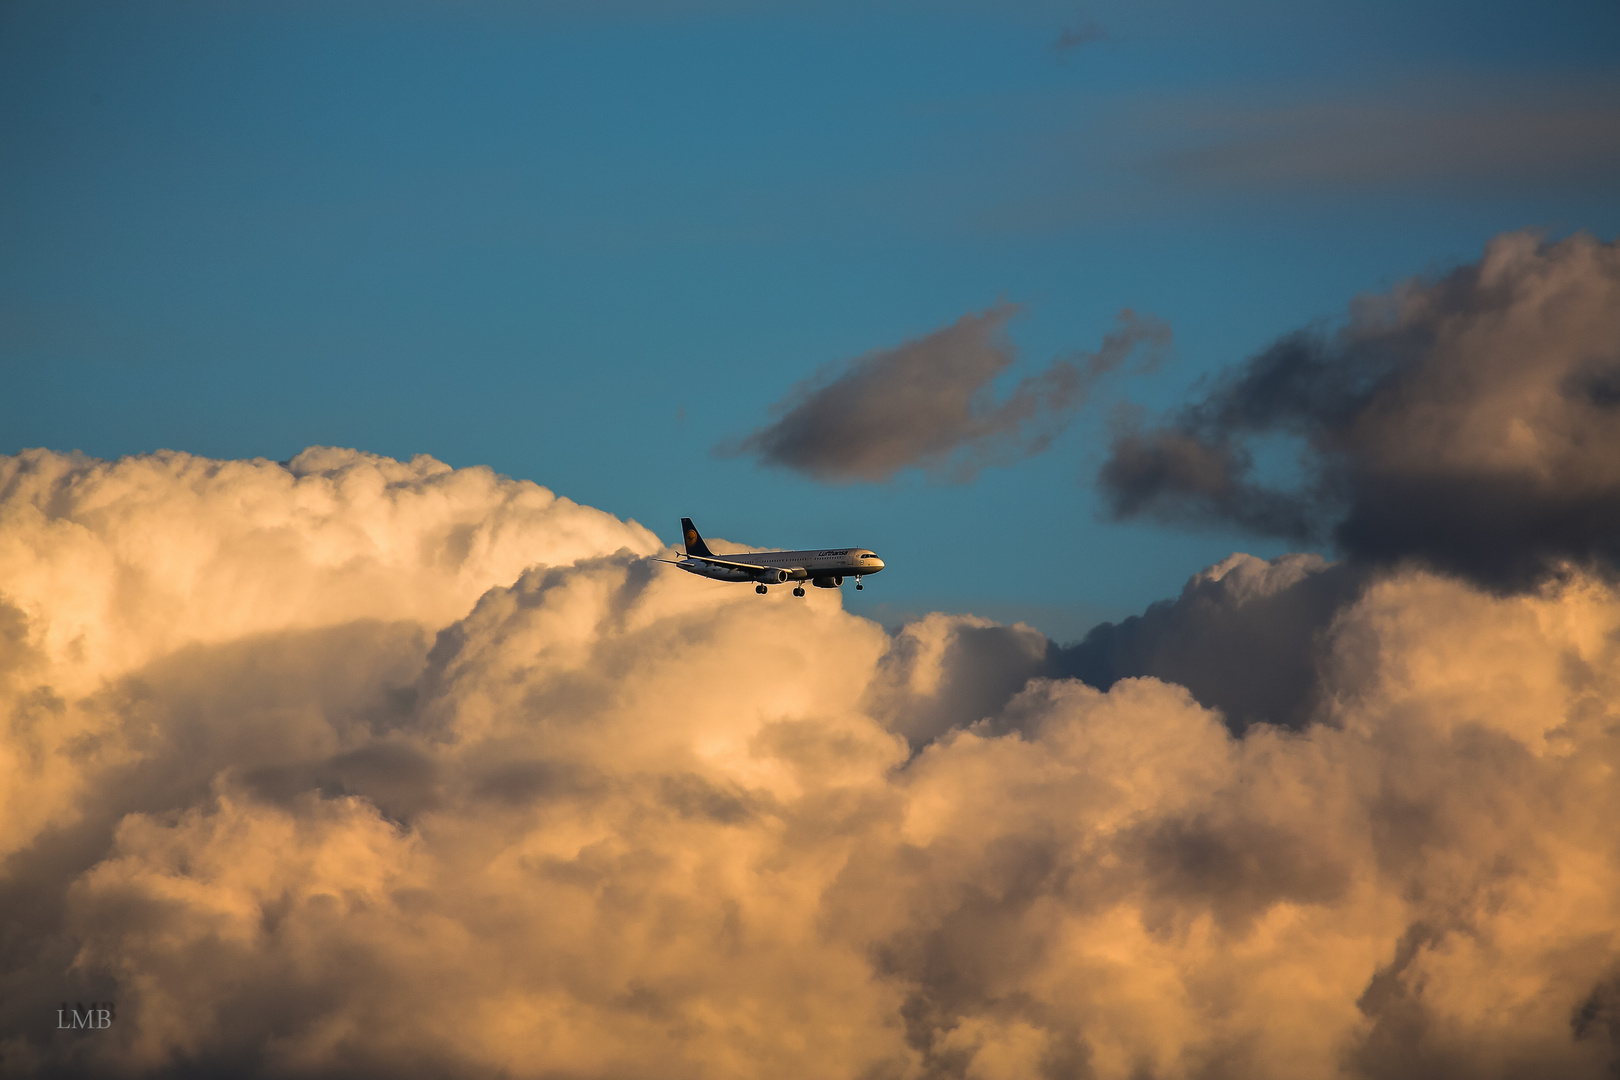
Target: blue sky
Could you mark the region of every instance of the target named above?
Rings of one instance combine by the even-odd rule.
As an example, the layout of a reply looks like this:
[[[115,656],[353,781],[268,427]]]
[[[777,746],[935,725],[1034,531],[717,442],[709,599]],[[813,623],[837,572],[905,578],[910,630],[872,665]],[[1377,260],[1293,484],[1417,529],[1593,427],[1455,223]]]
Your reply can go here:
[[[1511,229],[1620,233],[1620,5],[1435,3],[740,3],[22,2],[0,8],[0,452],[40,445],[109,457],[167,447],[213,456],[286,458],[312,442],[491,466],[648,525],[672,540],[684,513],[713,535],[756,544],[866,543],[891,565],[851,606],[888,620],[936,608],[1029,620],[1060,639],[1174,593],[1189,574],[1237,549],[1277,555],[1274,542],[1103,521],[1089,481],[1105,450],[1108,412],[1124,401],[1168,408],[1200,378],[1303,326],[1340,317],[1353,296],[1477,257],[1489,237]],[[913,472],[882,484],[825,485],[711,450],[770,421],[770,407],[817,370],[923,335],[1005,300],[1022,306],[1010,329],[1021,356],[1004,385],[1061,354],[1094,347],[1126,306],[1169,322],[1176,356],[1156,374],[1112,383],[1045,453],[956,486]],[[960,560],[976,548],[1003,556],[994,567]]]

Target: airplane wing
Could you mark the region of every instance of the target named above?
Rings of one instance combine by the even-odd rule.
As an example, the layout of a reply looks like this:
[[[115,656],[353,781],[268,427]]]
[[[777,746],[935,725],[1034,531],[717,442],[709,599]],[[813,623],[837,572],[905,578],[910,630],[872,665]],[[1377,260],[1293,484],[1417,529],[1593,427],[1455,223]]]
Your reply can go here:
[[[774,569],[761,564],[751,563],[727,560],[709,556],[686,555],[685,560],[693,561],[742,570],[757,570]],[[662,562],[667,562],[673,565],[680,565],[679,561],[665,560],[654,560]]]

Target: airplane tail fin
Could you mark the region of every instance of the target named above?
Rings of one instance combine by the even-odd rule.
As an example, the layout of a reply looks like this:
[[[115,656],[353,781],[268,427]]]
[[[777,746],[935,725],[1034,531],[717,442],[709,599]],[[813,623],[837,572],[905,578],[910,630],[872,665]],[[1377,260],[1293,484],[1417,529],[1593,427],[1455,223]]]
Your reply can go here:
[[[712,553],[703,539],[696,529],[690,518],[682,518],[682,528],[686,553],[691,555],[712,557]]]

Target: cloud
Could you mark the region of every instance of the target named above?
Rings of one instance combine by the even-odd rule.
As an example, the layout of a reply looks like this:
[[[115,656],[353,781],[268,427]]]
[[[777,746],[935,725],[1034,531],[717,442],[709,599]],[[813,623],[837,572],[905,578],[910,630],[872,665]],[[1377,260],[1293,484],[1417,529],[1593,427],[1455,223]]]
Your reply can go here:
[[[1007,627],[977,616],[934,613],[903,626],[883,654],[866,693],[863,709],[918,750],[954,729],[965,728],[1000,715],[1011,698],[1032,678],[1055,674],[1052,643],[1038,631],[1022,623]]]
[[[1269,562],[1237,553],[1189,579],[1179,598],[1155,603],[1141,615],[1096,627],[1079,643],[1052,652],[1049,673],[1073,676],[1105,691],[1124,678],[1150,676],[1185,686],[1202,705],[1220,712],[1235,734],[1258,722],[1298,729],[1308,725],[1322,705],[1320,671],[1334,618],[1362,591],[1370,575],[1362,568],[1348,563],[1330,564],[1317,555],[1292,554]]]
[[[1276,107],[1185,105],[1158,122],[1177,128],[1188,145],[1161,154],[1151,164],[1151,171],[1200,184],[1245,188],[1332,190],[1445,185],[1449,191],[1512,188],[1528,184],[1611,184],[1620,178],[1620,87],[1602,83],[1571,88],[1522,86],[1505,95],[1502,88],[1435,85],[1409,86],[1398,100],[1318,101]]]
[[[661,546],[649,531],[481,467],[455,470],[422,454],[406,463],[355,451],[314,447],[283,464],[263,460],[213,461],[170,451],[107,462],[37,450],[0,459],[0,629],[8,654],[0,666],[20,695],[14,718],[28,753],[0,761],[0,855],[24,845],[76,796],[85,774],[67,765],[77,755],[111,766],[139,761],[139,741],[150,737],[137,699],[86,712],[73,704],[90,696],[122,693],[118,680],[137,670],[156,678],[186,680],[188,670],[218,667],[208,687],[255,684],[257,702],[291,690],[264,684],[263,670],[306,670],[307,660],[272,661],[282,649],[326,647],[320,634],[348,633],[351,640],[327,642],[366,664],[362,639],[404,636],[412,641],[457,618],[492,584],[510,580],[532,562],[562,563],[619,550],[647,553]],[[274,738],[283,741],[305,725],[291,712]]]
[[[1061,647],[1027,624],[1001,625],[977,616],[934,613],[901,627],[881,660],[862,707],[919,750],[951,730],[981,724],[998,735],[1010,731],[1007,704],[1033,678],[1075,678],[1105,692],[1124,679],[1151,677],[1183,686],[1199,704],[1217,712],[1235,735],[1258,723],[1302,730],[1323,706],[1321,671],[1335,618],[1363,591],[1371,577],[1367,569],[1347,562],[1329,563],[1318,555],[1290,554],[1268,562],[1247,554],[1235,554],[1189,579],[1179,597],[1154,603],[1141,615],[1095,626],[1081,641]]]
[[[1547,245],[1527,233],[1496,237],[1480,262],[1358,301],[1342,329],[1292,333],[1217,381],[1204,396],[1158,427],[1127,420],[1117,433],[1099,479],[1117,517],[1150,517],[1186,524],[1221,523],[1302,542],[1330,537],[1354,559],[1382,565],[1411,557],[1494,588],[1523,589],[1568,563],[1613,573],[1620,556],[1620,247],[1581,234]],[[1255,454],[1274,438],[1297,440],[1301,448],[1301,482],[1290,486],[1259,478]]]
[[[1052,49],[1060,58],[1085,45],[1104,40],[1108,37],[1107,30],[1094,20],[1087,20],[1071,26],[1067,26],[1062,29],[1052,45]]]
[[[1106,691],[1054,673],[1051,646],[1032,630],[937,614],[891,636],[821,592],[801,600],[691,580],[643,557],[659,549],[639,528],[486,472],[319,450],[298,467],[156,455],[109,463],[36,451],[9,461],[0,500],[6,555],[0,742],[9,853],[0,870],[0,1054],[9,1073],[99,1076],[978,1077],[1606,1077],[1620,1058],[1613,1020],[1620,976],[1620,859],[1610,825],[1620,810],[1620,589],[1580,572],[1509,597],[1410,567],[1364,575],[1350,590],[1319,559],[1235,557],[1195,578],[1179,600],[1080,648],[1114,678]],[[1119,673],[1161,661],[1228,695],[1302,663],[1283,638],[1306,626],[1313,637],[1301,725],[1235,724],[1174,682]],[[545,558],[505,574],[501,544],[445,544],[465,514],[504,522]],[[104,1033],[55,1031],[61,1001],[116,1001],[116,1021]],[[1213,673],[1194,646],[1232,636]],[[124,610],[128,582],[159,582],[139,594],[160,602]]]
[[[1170,329],[1153,317],[1123,310],[1119,328],[1107,335],[1096,352],[1055,359],[1043,372],[1023,378],[1004,401],[995,400],[991,383],[1016,359],[1004,327],[1018,308],[1005,303],[896,348],[875,352],[797,386],[774,410],[780,415],[774,423],[715,449],[722,456],[752,456],[766,465],[789,468],[825,482],[884,481],[906,468],[921,468],[963,483],[988,466],[1008,463],[1044,451],[1081,406],[1097,381],[1136,356],[1144,367],[1156,363],[1170,343]]]

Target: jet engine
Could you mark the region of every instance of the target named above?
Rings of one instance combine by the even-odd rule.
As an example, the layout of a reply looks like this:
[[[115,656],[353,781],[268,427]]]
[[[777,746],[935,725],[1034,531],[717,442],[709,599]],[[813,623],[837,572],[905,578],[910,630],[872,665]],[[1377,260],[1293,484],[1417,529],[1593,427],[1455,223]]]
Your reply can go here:
[[[781,583],[787,581],[789,576],[786,570],[775,568],[762,570],[754,576],[756,580],[765,583]]]
[[[814,577],[811,582],[815,587],[828,589],[841,587],[843,580],[843,576],[822,576],[818,577]]]

